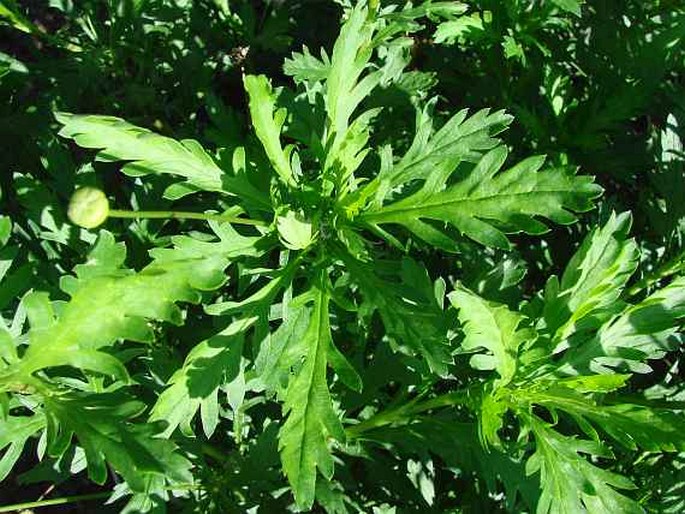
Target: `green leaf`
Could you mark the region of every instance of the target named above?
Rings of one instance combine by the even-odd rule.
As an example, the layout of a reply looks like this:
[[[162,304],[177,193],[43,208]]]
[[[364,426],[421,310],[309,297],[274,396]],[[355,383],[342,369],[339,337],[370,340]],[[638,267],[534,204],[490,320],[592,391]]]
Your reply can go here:
[[[572,13],[579,17],[581,16],[581,7],[585,2],[585,0],[552,0],[550,1],[559,7],[564,10]]]
[[[0,216],[0,283],[1,283],[14,263],[18,250],[15,246],[6,246],[11,236],[11,222],[8,217]],[[9,293],[11,296],[11,288]]]
[[[146,492],[148,474],[166,477],[169,481],[190,482],[190,462],[176,452],[176,445],[170,441],[157,437],[161,425],[137,423],[130,421],[146,409],[144,404],[134,401],[122,392],[95,394],[73,392],[65,395],[44,398],[48,421],[48,448],[51,454],[56,456],[62,453],[74,434],[87,457],[89,477],[98,484],[103,484],[107,477],[106,461],[123,476],[131,490],[138,492]]]
[[[459,318],[463,326],[465,337],[461,345],[462,349],[466,352],[476,352],[483,349],[487,351],[487,354],[478,353],[472,357],[470,363],[474,368],[484,370],[496,370],[500,377],[495,386],[503,386],[511,382],[516,372],[517,360],[519,348],[525,342],[535,338],[535,331],[521,326],[525,319],[521,314],[509,310],[506,306],[493,302],[489,302],[459,284],[448,296],[453,306],[458,309]]]
[[[169,501],[169,488],[166,483],[164,477],[152,474],[149,474],[144,476],[145,484],[145,488],[143,492],[130,491],[124,482],[115,486],[113,494],[108,501],[113,502],[126,495],[131,494],[130,499],[120,512],[120,514],[135,514],[164,512],[165,507]]]
[[[606,457],[611,455],[599,443],[565,436],[555,431],[547,424],[535,417],[529,417],[530,425],[536,441],[536,452],[528,459],[525,472],[529,475],[539,471],[542,493],[536,510],[537,514],[568,513],[590,512],[595,513],[643,513],[642,508],[633,500],[617,492],[616,489],[634,489],[635,487],[627,478],[600,468],[590,463],[579,454],[586,454],[593,457]]]
[[[454,44],[462,38],[472,32],[480,33],[484,31],[482,15],[479,13],[472,13],[472,14],[459,17],[458,19],[446,21],[439,24],[434,34],[434,40],[436,44]]]
[[[88,262],[75,268],[76,276],[63,277],[62,287],[72,298],[62,307],[58,317],[54,318],[46,295],[31,295],[27,306],[33,326],[29,334],[30,343],[21,360],[11,365],[5,373],[16,380],[29,377],[38,370],[53,366],[70,365],[121,376],[124,372],[123,368],[114,362],[114,358],[98,350],[121,339],[145,342],[153,337],[146,319],[157,319],[180,324],[181,313],[175,302],[197,302],[201,299],[198,290],[216,289],[226,281],[224,270],[232,259],[242,256],[259,254],[255,247],[257,239],[238,235],[228,224],[214,225],[215,229],[220,238],[219,242],[200,241],[186,236],[173,238],[175,249],[156,249],[151,252],[156,261],[137,273],[119,267],[124,257],[123,248],[114,242],[112,235],[103,231]]]
[[[685,277],[680,277],[664,288],[657,291],[638,304],[627,308],[623,313],[602,326],[595,336],[568,350],[559,364],[557,373],[568,375],[611,372],[611,368],[627,369],[633,372],[646,373],[651,371],[651,367],[645,363],[648,359],[661,359],[665,353],[678,347],[680,343],[678,324],[685,316]]]
[[[503,449],[503,445],[498,433],[504,427],[504,415],[508,412],[509,408],[506,402],[501,399],[498,388],[493,391],[488,390],[483,394],[480,404],[480,409],[478,413],[479,429],[479,435],[481,443],[484,449],[489,450],[493,446],[497,449]]]
[[[295,355],[304,357],[304,363],[295,376],[291,377],[285,395],[284,412],[287,418],[279,433],[279,447],[283,468],[293,491],[297,503],[300,508],[310,509],[314,501],[317,477],[317,467],[326,480],[332,477],[334,464],[328,445],[328,438],[332,437],[340,441],[344,441],[345,435],[340,421],[332,405],[326,378],[326,367],[329,349],[332,344],[329,322],[329,294],[327,290],[327,278],[322,271],[313,289],[314,302],[308,327],[301,340],[295,342],[296,348],[290,351]]]
[[[494,496],[502,493],[501,483],[506,493],[505,500],[509,511],[514,512],[523,510],[517,500],[522,497],[526,504],[533,510],[537,502],[539,484],[525,474],[524,463],[520,456],[512,455],[496,448],[484,449],[479,441],[479,427],[474,423],[465,423],[455,411],[424,417],[415,421],[408,427],[381,429],[365,434],[365,438],[379,442],[385,446],[389,443],[398,449],[395,453],[403,456],[407,454],[425,457],[429,452],[439,456],[449,468],[456,469],[483,480],[488,492]],[[484,493],[479,490],[477,498]]]
[[[316,485],[316,502],[323,507],[327,514],[348,514],[348,510],[345,504],[346,494],[343,488],[337,483],[327,481],[319,480]]]
[[[422,220],[430,220],[454,226],[463,234],[484,245],[507,249],[511,245],[503,232],[513,233],[521,231],[531,234],[543,234],[548,228],[535,217],[545,217],[558,223],[567,224],[576,221],[573,211],[582,212],[591,208],[591,200],[601,192],[601,188],[592,183],[592,178],[584,176],[576,177],[567,170],[557,168],[539,171],[543,164],[543,159],[539,157],[529,158],[507,171],[498,173],[508,155],[505,147],[499,147],[486,154],[470,173],[454,184],[444,187],[455,169],[451,166],[441,165],[437,166],[418,192],[388,204],[373,206],[359,216],[360,220],[371,225],[392,223],[401,225],[432,245],[450,249],[450,237],[438,226],[429,224]]]
[[[352,114],[359,104],[372,90],[380,80],[380,75],[371,73],[359,82],[359,80],[370,59],[373,48],[371,44],[375,24],[368,22],[368,10],[360,3],[351,11],[347,20],[343,25],[333,48],[330,71],[326,80],[326,93],[325,97],[326,111],[329,119],[331,135],[338,140],[343,139],[347,131],[349,121]]]
[[[55,113],[56,118],[63,126],[59,132],[60,136],[72,139],[83,148],[101,149],[96,158],[103,161],[132,161],[123,166],[122,171],[131,176],[142,176],[150,174],[169,174],[186,178],[184,185],[192,186],[193,189],[228,193],[263,204],[262,194],[241,177],[234,177],[220,168],[196,140],[177,141],[171,138],[158,135],[146,129],[132,125],[119,118],[107,116],[79,115],[64,113]]]
[[[333,49],[328,73],[326,77],[324,99],[327,122],[326,130],[323,136],[322,145],[326,150],[326,156],[323,165],[324,176],[336,186],[340,197],[346,195],[350,189],[349,179],[361,164],[368,152],[369,125],[380,109],[370,109],[353,119],[354,113],[366,97],[389,75],[393,75],[401,71],[408,62],[404,57],[405,52],[397,45],[387,47],[386,64],[379,69],[364,74],[374,50],[374,34],[377,27],[363,3],[359,3],[350,13],[342,27]]]
[[[32,23],[23,15],[19,11],[14,1],[15,0],[4,0],[0,2],[0,19],[5,18],[14,28],[27,33],[40,33],[37,27]]]
[[[150,421],[164,420],[167,424],[162,435],[167,438],[179,425],[186,435],[192,435],[191,423],[198,410],[203,406],[209,406],[209,402],[216,402],[220,386],[231,383],[239,374],[244,332],[249,328],[253,320],[240,320],[231,324],[227,328],[195,346],[188,354],[182,367],[176,371],[169,380],[167,387],[158,398],[151,412]],[[218,422],[218,412],[211,415],[203,410],[203,426],[206,436],[210,438]]]
[[[643,405],[624,403],[613,405],[596,402],[574,390],[564,386],[572,385],[561,380],[555,386],[533,395],[533,401],[548,408],[560,409],[572,415],[576,419],[585,418],[593,422],[599,428],[630,450],[641,449],[648,451],[685,451],[685,417],[681,412]]]
[[[4,327],[0,324],[0,359],[2,359],[8,364],[14,362],[18,360],[18,356],[14,339],[9,331]],[[0,360],[0,364],[4,364],[1,362]]]
[[[608,374],[604,375],[577,376],[562,378],[555,378],[551,381],[554,385],[581,393],[605,393],[614,391],[625,386],[631,375],[625,374]]]
[[[301,53],[293,52],[291,58],[285,60],[283,70],[286,75],[291,76],[296,83],[313,83],[321,81],[329,77],[331,64],[327,55],[323,49],[321,51],[321,61],[312,55],[306,45]]]
[[[249,106],[251,118],[256,133],[273,167],[283,182],[290,186],[296,186],[296,181],[290,163],[290,155],[293,148],[291,147],[284,150],[281,145],[280,138],[281,131],[288,112],[283,108],[275,109],[276,101],[269,79],[262,75],[256,76],[248,75],[244,77],[244,84],[249,96]]]
[[[390,9],[376,17],[373,7],[368,8],[361,2],[351,9],[335,43],[325,79],[324,101],[328,124],[321,140],[326,153],[323,169],[325,178],[332,182],[340,199],[358,189],[358,182],[353,177],[354,172],[359,168],[370,150],[368,146],[371,129],[371,123],[380,112],[380,108],[370,108],[355,117],[355,113],[377,87],[392,84],[401,88],[401,83],[405,78],[411,82],[410,73],[403,72],[411,60],[412,39],[405,37],[395,37],[422,28],[414,19],[434,13],[437,17],[450,17],[460,8],[439,3],[413,8],[409,7],[395,12]],[[313,75],[324,67],[311,62],[313,57],[299,54],[296,60],[304,65],[310,63],[309,68],[316,67]],[[356,212],[354,205],[360,197],[365,201],[369,194],[353,194],[346,205],[349,210]],[[383,61],[382,65],[372,69],[371,60],[374,50]],[[309,90],[316,89],[310,85]]]
[[[377,310],[382,320],[386,333],[395,348],[410,354],[418,354],[424,357],[431,370],[440,375],[447,374],[447,366],[452,360],[447,347],[447,319],[434,294],[433,285],[430,280],[426,269],[418,263],[408,258],[400,262],[391,262],[385,263],[377,261],[373,265],[359,261],[348,254],[340,253],[342,258],[352,278],[358,285],[367,304],[364,308],[371,312]]]
[[[4,247],[7,243],[11,235],[12,227],[12,223],[10,217],[0,215],[0,248]]]
[[[297,361],[301,350],[299,346],[306,334],[310,323],[311,315],[310,309],[305,306],[295,306],[291,304],[288,308],[289,314],[282,324],[261,343],[260,350],[255,363],[256,371],[261,382],[267,389],[284,393],[287,386],[291,368]]]
[[[361,378],[357,372],[347,359],[331,340],[331,343],[328,348],[328,352],[327,356],[330,364],[342,382],[349,388],[360,393],[363,387],[363,383]]]
[[[0,418],[0,451],[5,450],[0,459],[0,482],[2,482],[10,473],[14,465],[21,456],[22,452],[27,440],[32,436],[45,427],[46,421],[45,417],[41,414],[36,414],[32,416],[9,416]]]
[[[282,268],[271,273],[271,280],[265,285],[245,299],[238,301],[228,301],[220,302],[205,306],[205,310],[208,314],[219,316],[242,313],[243,319],[247,320],[251,318],[265,315],[268,311],[271,305],[279,291],[290,284],[301,261],[296,258],[291,260]]]
[[[449,119],[438,131],[433,130],[433,111],[436,99],[427,103],[423,110],[417,110],[415,134],[412,144],[403,157],[397,162],[382,170],[377,180],[365,189],[374,189],[375,203],[379,205],[393,189],[415,180],[427,181],[431,176],[445,174],[453,170],[462,162],[479,162],[483,152],[494,148],[500,141],[494,137],[510,124],[513,118],[502,111],[492,113],[486,108],[467,118],[467,110],[460,111]]]
[[[629,213],[613,214],[601,228],[597,228],[588,235],[567,265],[560,284],[555,276],[548,281],[545,291],[545,301],[544,314],[547,332],[553,335],[555,341],[560,341],[579,331],[596,329],[615,314],[623,311],[624,303],[619,300],[627,282],[634,272],[638,263],[638,251],[635,242],[626,238],[631,224],[631,217]]]
[[[301,216],[290,210],[285,215],[277,217],[277,229],[282,243],[288,248],[294,250],[301,250],[306,248],[313,242],[312,224]]]

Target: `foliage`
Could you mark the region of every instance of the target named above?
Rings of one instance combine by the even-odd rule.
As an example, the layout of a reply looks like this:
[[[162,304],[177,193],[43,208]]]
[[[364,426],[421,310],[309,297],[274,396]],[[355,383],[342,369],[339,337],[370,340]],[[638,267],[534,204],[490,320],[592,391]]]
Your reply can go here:
[[[465,510],[611,513],[680,508],[685,430],[681,359],[685,296],[683,249],[681,106],[673,98],[679,86],[685,12],[650,1],[641,6],[553,0],[540,2],[339,2],[341,10],[295,2],[106,2],[52,2],[50,8],[0,3],[14,55],[0,54],[0,88],[9,99],[0,116],[17,128],[8,135],[0,230],[0,479],[25,486],[47,481],[62,490],[104,491],[123,512],[164,512],[167,508],[201,512],[456,512]],[[342,12],[339,34],[330,42],[295,28],[311,15],[336,18]],[[637,212],[636,239],[629,238],[634,217],[622,207],[635,195],[625,188],[640,173],[645,209]],[[619,149],[640,140],[642,167],[623,168]],[[625,129],[635,116],[650,117],[652,106],[665,116],[638,134]],[[295,34],[306,45],[286,58],[281,71],[263,63],[281,59]],[[625,40],[611,43],[601,20],[621,25]],[[602,50],[614,58],[614,70],[601,70]],[[59,58],[56,66],[38,51],[45,46]],[[46,13],[60,17],[56,28],[45,27]],[[448,56],[461,57],[459,68],[444,65]]]

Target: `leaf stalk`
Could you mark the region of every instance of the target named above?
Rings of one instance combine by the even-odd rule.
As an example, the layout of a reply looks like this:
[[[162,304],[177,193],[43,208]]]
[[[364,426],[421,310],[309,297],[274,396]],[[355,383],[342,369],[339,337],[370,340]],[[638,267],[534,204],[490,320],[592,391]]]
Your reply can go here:
[[[211,214],[187,211],[128,211],[111,209],[108,217],[132,219],[187,219],[226,222],[237,224],[256,226],[268,226],[268,223],[261,220],[250,219],[231,215],[215,214]]]

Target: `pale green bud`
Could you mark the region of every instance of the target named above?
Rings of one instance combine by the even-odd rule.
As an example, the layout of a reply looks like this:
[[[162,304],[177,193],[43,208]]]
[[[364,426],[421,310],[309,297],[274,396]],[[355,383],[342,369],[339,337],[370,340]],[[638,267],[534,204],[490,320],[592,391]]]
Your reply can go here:
[[[83,187],[74,192],[71,198],[68,209],[68,217],[76,225],[89,229],[94,228],[102,224],[107,218],[109,214],[109,203],[103,191],[92,187]]]

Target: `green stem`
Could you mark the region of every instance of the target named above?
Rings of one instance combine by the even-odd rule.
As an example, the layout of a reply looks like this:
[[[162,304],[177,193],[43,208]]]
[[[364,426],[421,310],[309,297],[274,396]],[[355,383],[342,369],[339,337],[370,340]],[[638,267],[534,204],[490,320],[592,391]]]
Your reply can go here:
[[[465,389],[448,393],[423,401],[418,401],[418,399],[413,399],[408,402],[381,412],[368,419],[358,424],[346,428],[347,437],[355,438],[368,431],[386,426],[398,424],[406,424],[413,420],[416,416],[427,411],[440,408],[460,405],[470,407],[473,402],[471,389]]]
[[[3,506],[0,506],[0,513],[19,511],[27,509],[38,508],[56,505],[62,505],[70,503],[106,498],[110,497],[112,492],[105,492],[101,493],[97,493],[80,495],[68,496],[57,498],[16,504]]]
[[[438,408],[454,406],[458,405],[467,407],[472,405],[472,397],[473,395],[470,389],[465,389],[467,390],[456,391],[444,394],[434,398],[425,401],[418,404],[411,410],[411,414],[414,415]]]
[[[56,505],[63,505],[65,504],[111,497],[112,491],[79,495],[66,496],[58,498],[50,499],[0,506],[0,513],[20,511],[27,509],[39,508]],[[196,484],[177,484],[173,486],[165,487],[165,490],[173,491],[190,490],[199,488]]]
[[[666,278],[679,272],[685,270],[685,250],[684,250],[656,270],[646,276],[628,289],[627,294],[628,296],[633,297],[662,279]]]
[[[237,224],[256,226],[269,226],[265,221],[237,217],[232,215],[212,214],[184,211],[128,211],[112,209],[109,212],[109,217],[120,218],[145,219],[187,219],[215,221],[226,221]]]

